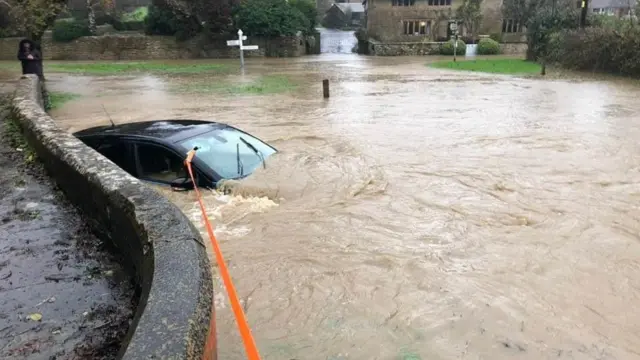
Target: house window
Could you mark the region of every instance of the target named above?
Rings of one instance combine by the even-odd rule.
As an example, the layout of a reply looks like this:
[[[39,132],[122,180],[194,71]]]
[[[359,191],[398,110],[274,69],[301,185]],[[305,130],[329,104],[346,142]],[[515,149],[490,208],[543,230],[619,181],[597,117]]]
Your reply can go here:
[[[403,23],[403,35],[426,35],[430,34],[431,26],[430,22],[422,20],[404,20]]]
[[[502,32],[505,33],[518,33],[522,32],[522,27],[521,23],[514,20],[503,20],[502,28]]]
[[[392,4],[392,6],[411,6],[415,5],[415,0],[391,0]]]
[[[451,6],[451,0],[428,0],[428,5],[431,6]]]

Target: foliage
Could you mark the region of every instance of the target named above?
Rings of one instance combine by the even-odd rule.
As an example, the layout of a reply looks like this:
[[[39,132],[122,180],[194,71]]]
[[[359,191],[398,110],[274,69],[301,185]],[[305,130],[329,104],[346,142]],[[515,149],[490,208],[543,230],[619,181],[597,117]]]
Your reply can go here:
[[[124,22],[143,22],[147,17],[149,12],[148,7],[140,7],[129,13],[125,13],[121,15],[121,21]]]
[[[486,39],[481,39],[478,43],[477,50],[477,54],[480,55],[495,55],[499,54],[500,50],[500,44],[494,40],[485,38]]]
[[[456,18],[460,20],[465,27],[468,33],[473,37],[477,32],[483,17],[481,9],[482,0],[463,0],[461,4],[456,11]]]
[[[486,59],[488,60],[460,61],[442,61],[429,64],[431,67],[456,70],[505,74],[533,74],[540,73],[541,67],[539,64],[523,60],[515,59]]]
[[[206,0],[153,0],[153,5],[170,10],[179,23],[178,29],[178,33],[185,37],[192,36],[201,31],[210,34],[222,34],[229,33],[233,30],[232,13],[233,8],[237,5],[237,0],[218,0],[214,1]]]
[[[10,18],[14,20],[14,25],[17,31],[24,34],[35,42],[40,42],[42,36],[47,29],[53,25],[58,15],[66,6],[66,0],[0,0],[8,5],[10,12]]]
[[[502,33],[492,33],[491,35],[490,33],[490,38],[495,41],[499,43],[503,42],[502,41]]]
[[[309,27],[309,21],[301,11],[293,6],[285,0],[244,0],[238,8],[234,16],[235,23],[236,27],[242,29],[247,35],[267,37],[290,36],[302,32],[308,31]]]
[[[454,40],[450,40],[440,45],[440,55],[454,56]],[[457,49],[455,49],[456,55],[458,55],[462,56],[466,54],[466,45],[464,41],[458,39],[457,44]]]
[[[149,35],[164,35],[171,36],[177,33],[176,19],[171,10],[165,7],[151,5],[148,9],[148,15],[145,21],[145,32]]]
[[[307,0],[288,0],[289,4],[293,7],[297,9],[303,14],[304,14],[308,21],[308,28],[307,33],[311,33],[315,32],[315,28],[317,25],[317,19],[318,15],[315,1]]]
[[[549,44],[549,61],[570,69],[605,72],[636,77],[640,77],[640,27],[632,25],[628,21],[622,21],[616,26],[590,27],[578,30],[564,30],[553,35]]]
[[[63,19],[55,22],[52,33],[53,40],[57,42],[70,42],[78,38],[85,36],[90,36],[91,34],[88,23],[82,20],[68,19]]]
[[[115,19],[114,19],[111,24],[115,30],[122,31],[141,31],[146,29],[146,24],[148,24],[144,21],[122,21]]]
[[[563,29],[570,29],[577,28],[579,24],[579,13],[576,9],[567,8],[558,10],[548,9],[542,9],[527,20],[527,40],[528,44],[527,59],[532,61],[543,60],[547,53],[547,46],[549,38],[553,33]]]

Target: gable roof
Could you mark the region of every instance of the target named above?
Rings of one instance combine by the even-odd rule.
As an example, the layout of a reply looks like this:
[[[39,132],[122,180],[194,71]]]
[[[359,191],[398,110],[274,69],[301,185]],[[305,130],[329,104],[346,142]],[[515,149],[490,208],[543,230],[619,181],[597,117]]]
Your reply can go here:
[[[343,13],[347,13],[349,10],[353,13],[364,13],[364,6],[360,3],[334,3],[334,5],[338,7]]]

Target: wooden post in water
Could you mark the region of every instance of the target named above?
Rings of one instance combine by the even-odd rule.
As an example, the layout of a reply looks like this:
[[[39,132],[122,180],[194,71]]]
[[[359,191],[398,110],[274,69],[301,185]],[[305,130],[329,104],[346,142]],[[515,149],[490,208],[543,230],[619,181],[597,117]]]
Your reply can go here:
[[[330,97],[329,79],[324,79],[322,83],[323,85],[323,97],[326,99]]]

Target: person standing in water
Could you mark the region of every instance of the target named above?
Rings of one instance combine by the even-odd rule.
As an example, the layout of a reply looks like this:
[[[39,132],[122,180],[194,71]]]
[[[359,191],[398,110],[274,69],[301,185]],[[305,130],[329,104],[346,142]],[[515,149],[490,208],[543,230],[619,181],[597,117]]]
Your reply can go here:
[[[42,61],[42,54],[39,47],[32,41],[28,39],[23,39],[19,44],[18,54],[17,57],[21,61],[22,69],[22,74],[34,74],[38,76],[41,82],[42,89],[42,93],[45,109],[46,110],[50,110],[50,105],[48,93],[46,89]]]

